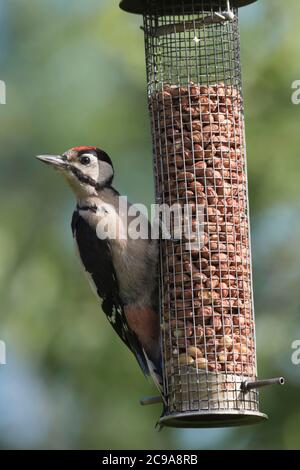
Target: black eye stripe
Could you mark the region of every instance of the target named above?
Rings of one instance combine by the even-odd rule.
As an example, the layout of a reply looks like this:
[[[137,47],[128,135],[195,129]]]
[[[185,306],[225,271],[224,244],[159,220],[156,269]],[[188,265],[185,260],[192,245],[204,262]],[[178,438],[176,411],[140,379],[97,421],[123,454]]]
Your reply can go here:
[[[101,190],[103,187],[111,185],[113,177],[113,175],[106,181],[103,184],[99,183],[92,178],[87,175],[86,175],[78,168],[76,166],[68,165],[67,167],[69,171],[71,171],[78,180],[93,187],[97,190]]]
[[[77,167],[71,166],[70,165],[70,170],[77,178],[80,181],[96,188],[97,190],[98,186],[98,183],[94,180],[88,176],[83,174]]]

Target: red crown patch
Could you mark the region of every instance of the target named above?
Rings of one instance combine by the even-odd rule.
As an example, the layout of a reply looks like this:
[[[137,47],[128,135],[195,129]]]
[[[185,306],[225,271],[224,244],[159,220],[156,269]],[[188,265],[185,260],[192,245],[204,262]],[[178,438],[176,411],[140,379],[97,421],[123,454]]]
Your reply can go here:
[[[98,148],[94,146],[77,146],[79,147],[75,147],[70,150],[72,150],[78,152],[91,150],[95,150]]]

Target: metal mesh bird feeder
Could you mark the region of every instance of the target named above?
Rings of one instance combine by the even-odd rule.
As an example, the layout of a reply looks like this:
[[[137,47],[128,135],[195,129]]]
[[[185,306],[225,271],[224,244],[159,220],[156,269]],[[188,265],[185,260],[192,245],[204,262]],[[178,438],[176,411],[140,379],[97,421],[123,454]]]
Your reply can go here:
[[[187,223],[190,229],[180,238],[160,239],[160,295],[164,383],[167,406],[160,421],[162,425],[184,427],[228,426],[254,423],[267,417],[259,411],[257,387],[273,383],[283,383],[283,378],[257,382],[255,328],[253,302],[244,117],[240,61],[240,41],[238,15],[238,8],[256,0],[123,0],[119,6],[127,11],[143,14],[149,103],[152,127],[156,197],[157,203],[189,209],[180,220],[180,228]]]

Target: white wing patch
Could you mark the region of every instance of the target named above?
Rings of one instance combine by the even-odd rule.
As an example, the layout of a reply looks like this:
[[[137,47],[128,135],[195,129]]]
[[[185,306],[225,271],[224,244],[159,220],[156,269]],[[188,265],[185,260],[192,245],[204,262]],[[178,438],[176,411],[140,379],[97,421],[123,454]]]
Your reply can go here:
[[[116,324],[116,311],[114,310],[112,314],[109,318],[109,321],[114,324],[115,322]]]

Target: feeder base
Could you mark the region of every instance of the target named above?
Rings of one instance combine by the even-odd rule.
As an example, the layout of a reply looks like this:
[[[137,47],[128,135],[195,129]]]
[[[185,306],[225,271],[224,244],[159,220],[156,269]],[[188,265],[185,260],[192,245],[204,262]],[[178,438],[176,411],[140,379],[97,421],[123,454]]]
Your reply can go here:
[[[259,412],[251,411],[230,410],[226,411],[210,411],[174,413],[160,417],[159,423],[162,427],[189,428],[213,428],[230,427],[256,424],[269,418],[267,415]]]

